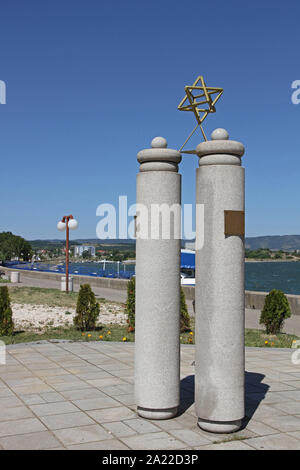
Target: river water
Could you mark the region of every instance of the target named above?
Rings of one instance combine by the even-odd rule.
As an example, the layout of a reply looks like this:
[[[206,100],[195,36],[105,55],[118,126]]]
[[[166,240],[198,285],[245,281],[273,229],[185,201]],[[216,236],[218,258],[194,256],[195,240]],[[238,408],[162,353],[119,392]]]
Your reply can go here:
[[[279,289],[288,294],[296,294],[300,295],[300,262],[245,262],[245,276],[246,290],[259,291],[263,291],[268,292],[273,289]]]
[[[246,290],[261,291],[268,292],[273,289],[279,289],[288,294],[296,294],[300,295],[300,262],[257,262],[245,262],[245,284]],[[117,263],[111,263],[106,265],[105,269],[115,273],[118,268],[120,272],[124,271],[124,266],[122,262],[117,269]],[[93,263],[87,263],[85,268],[93,271],[91,264],[92,265],[99,269],[99,264]],[[134,273],[135,265],[127,265],[125,269],[128,272]]]

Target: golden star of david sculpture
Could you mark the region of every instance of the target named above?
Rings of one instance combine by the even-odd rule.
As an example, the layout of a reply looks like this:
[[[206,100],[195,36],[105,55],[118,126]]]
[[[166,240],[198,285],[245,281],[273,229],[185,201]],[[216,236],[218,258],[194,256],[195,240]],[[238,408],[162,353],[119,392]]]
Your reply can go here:
[[[185,91],[186,95],[178,105],[178,110],[183,111],[192,111],[196,118],[197,124],[182,146],[179,151],[183,153],[196,154],[195,150],[187,151],[181,151],[192,136],[198,127],[200,127],[205,142],[207,139],[202,126],[202,123],[209,113],[216,113],[215,105],[223,93],[223,89],[216,87],[207,87],[202,76],[198,76],[192,86],[185,86]]]

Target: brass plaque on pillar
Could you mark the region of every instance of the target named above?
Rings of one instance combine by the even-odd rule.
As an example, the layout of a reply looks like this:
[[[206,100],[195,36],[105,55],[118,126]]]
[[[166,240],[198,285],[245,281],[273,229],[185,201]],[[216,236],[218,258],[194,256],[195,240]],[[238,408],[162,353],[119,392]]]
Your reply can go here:
[[[224,232],[226,236],[234,235],[243,236],[244,236],[245,232],[245,215],[244,211],[239,211],[225,210],[224,213]]]

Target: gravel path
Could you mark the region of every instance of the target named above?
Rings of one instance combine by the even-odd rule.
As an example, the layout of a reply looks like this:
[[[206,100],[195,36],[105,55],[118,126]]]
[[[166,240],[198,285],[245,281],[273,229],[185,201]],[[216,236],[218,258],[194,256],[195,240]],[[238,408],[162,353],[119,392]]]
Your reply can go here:
[[[51,307],[44,305],[20,304],[12,303],[13,318],[16,328],[27,330],[43,330],[49,327],[69,326],[73,324],[73,319],[75,315],[75,309],[71,309],[67,307]],[[108,302],[104,304],[100,304],[99,324],[115,324],[124,325],[126,324],[127,316],[124,312],[124,306]]]

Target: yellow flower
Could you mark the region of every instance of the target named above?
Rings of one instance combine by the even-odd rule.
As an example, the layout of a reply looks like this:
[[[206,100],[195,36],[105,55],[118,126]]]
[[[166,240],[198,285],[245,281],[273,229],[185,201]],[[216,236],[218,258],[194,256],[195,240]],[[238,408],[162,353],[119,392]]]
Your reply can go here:
[[[101,336],[100,334],[99,339],[102,340],[103,338],[102,334]]]
[[[86,335],[89,337],[91,337],[91,334]]]
[[[127,338],[125,337],[124,336],[122,340],[124,341],[123,342],[127,341]]]
[[[107,334],[110,335],[111,333],[111,331],[108,331]]]
[[[193,332],[192,331],[189,333],[192,337],[193,336]]]
[[[265,344],[268,344],[268,341],[266,339]]]

